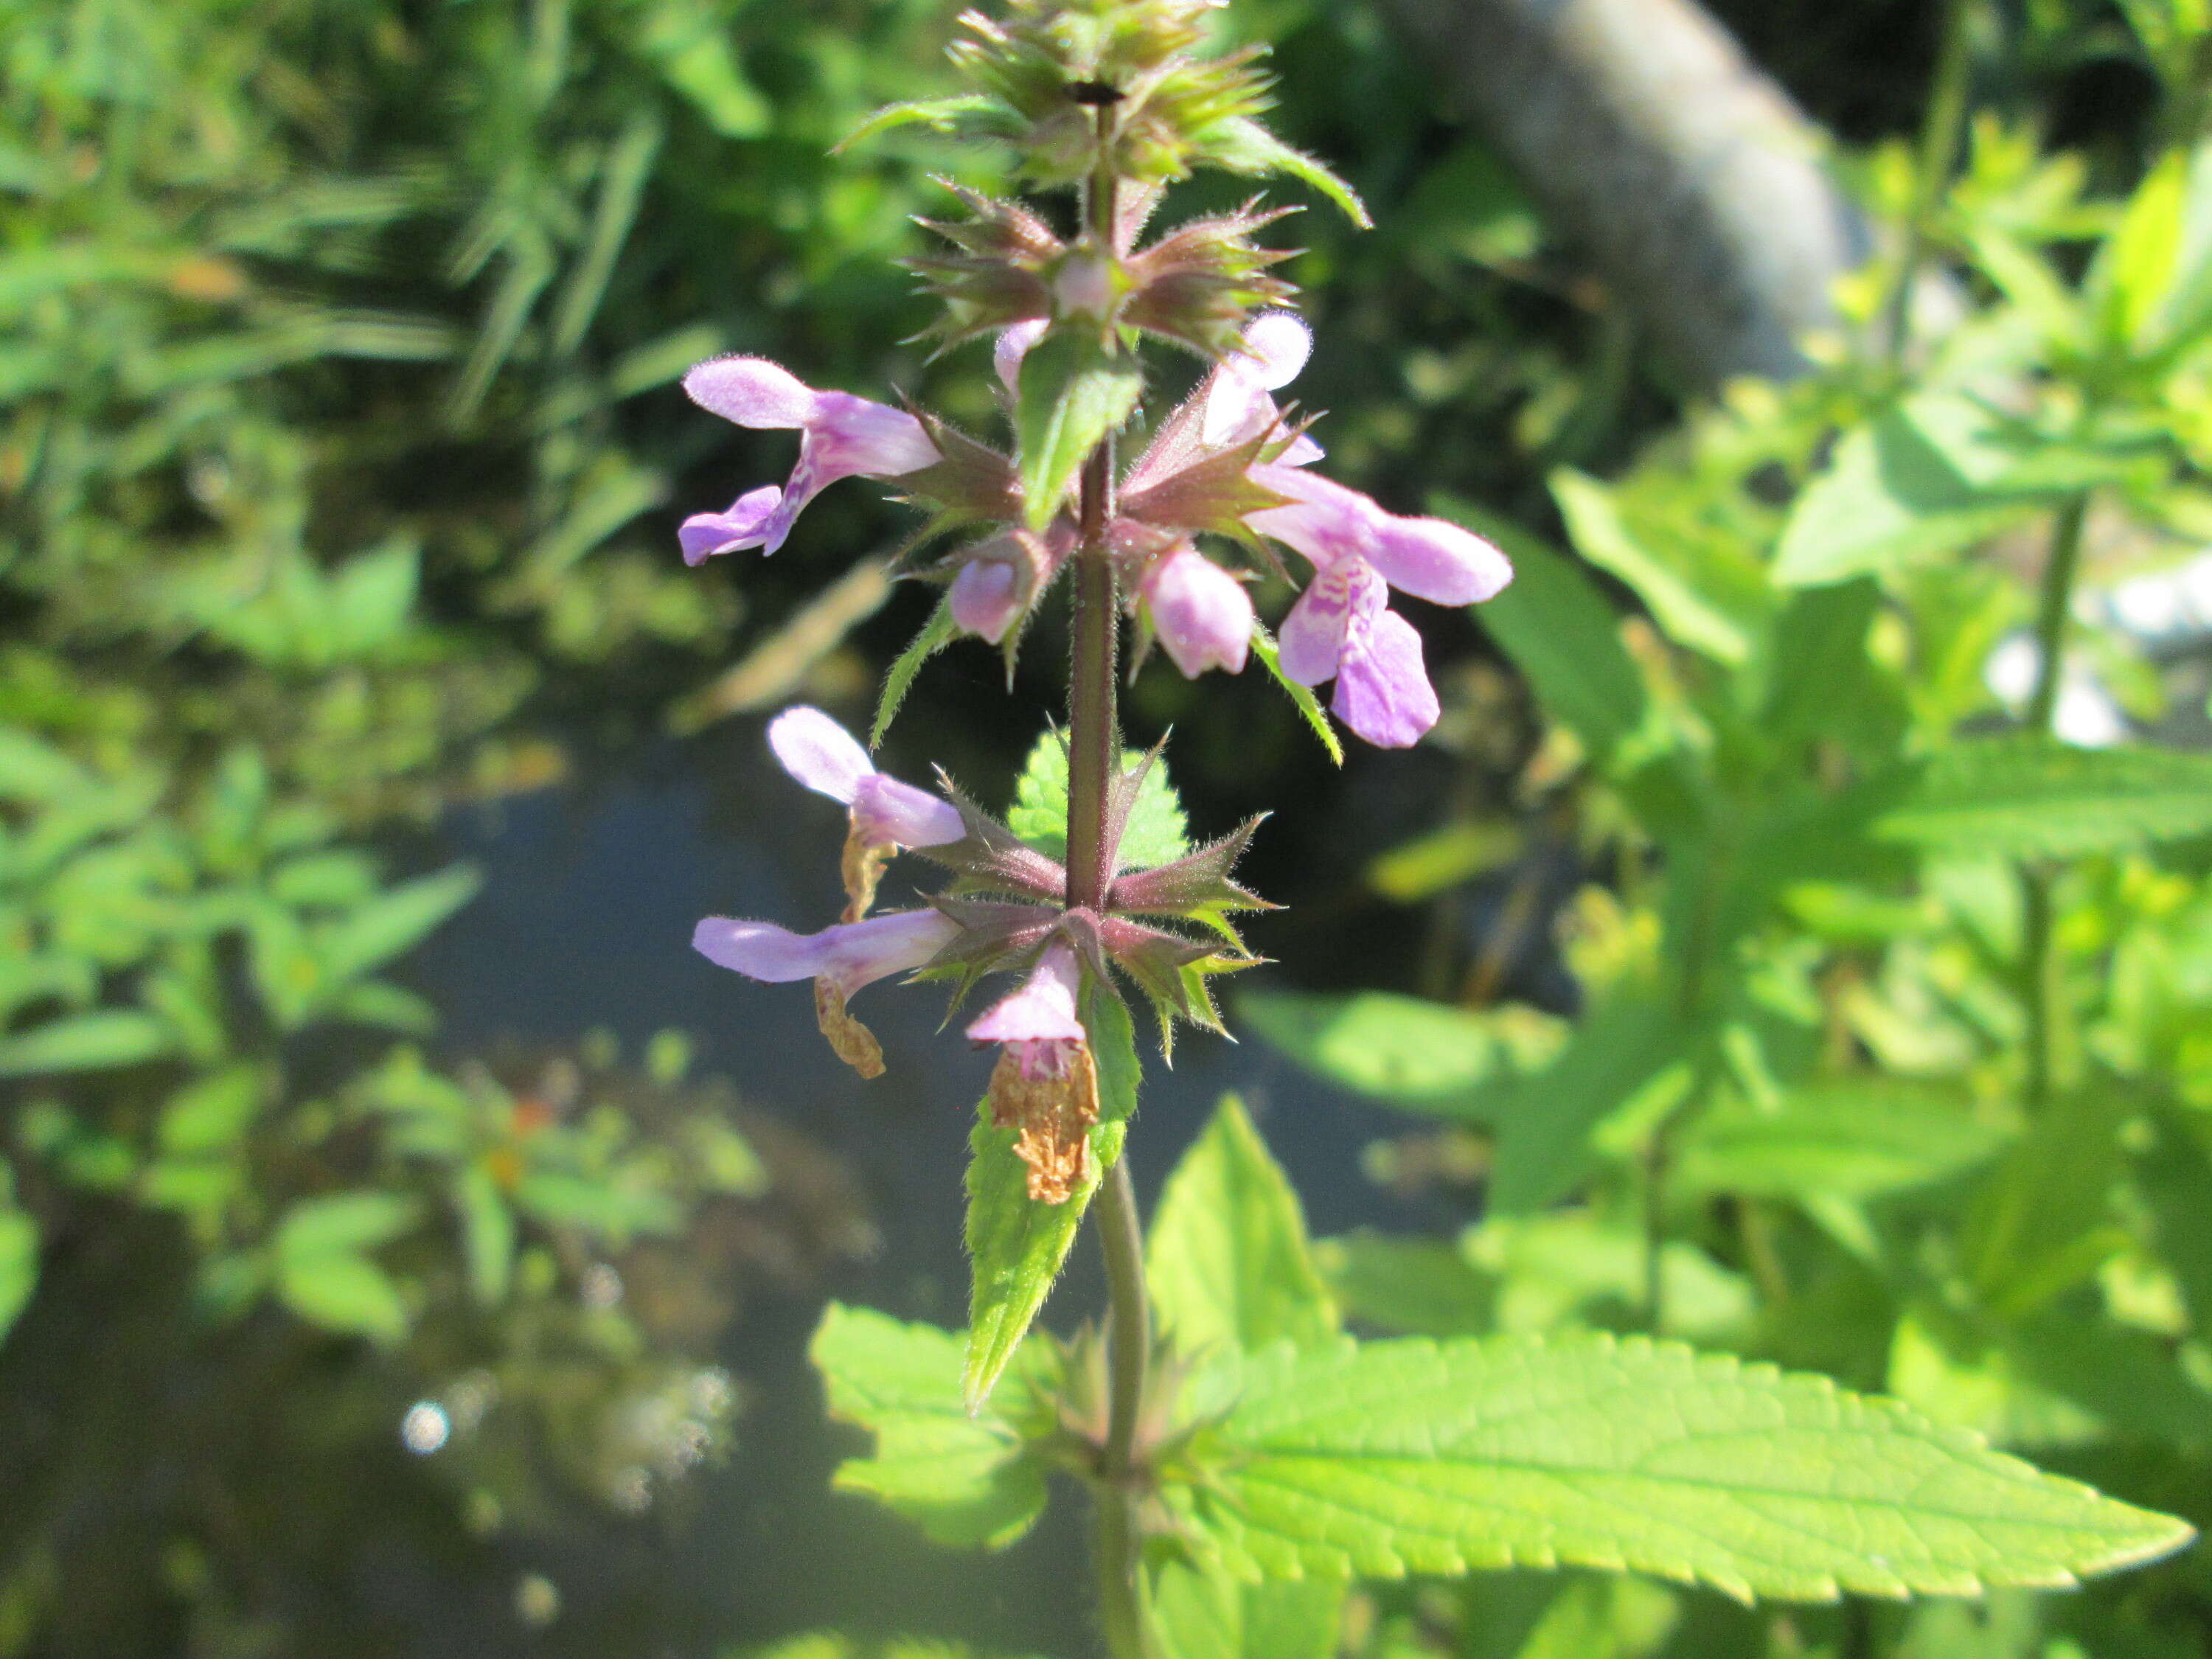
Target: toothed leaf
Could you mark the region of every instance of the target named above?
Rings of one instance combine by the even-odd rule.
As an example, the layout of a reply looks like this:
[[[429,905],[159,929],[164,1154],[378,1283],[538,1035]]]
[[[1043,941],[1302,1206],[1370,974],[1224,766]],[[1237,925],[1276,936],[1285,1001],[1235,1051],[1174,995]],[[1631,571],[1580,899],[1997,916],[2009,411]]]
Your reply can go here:
[[[1845,1393],[1828,1380],[1668,1345],[1594,1334],[1556,1340],[1520,1336],[1437,1342],[1417,1339],[1274,1350],[1248,1365],[1240,1403],[1219,1431],[1227,1457],[1211,1492],[1190,1498],[1228,1564],[1252,1576],[1332,1578],[1443,1574],[1515,1565],[1575,1565],[1643,1572],[1716,1587],[1738,1598],[1833,1599],[1839,1592],[1972,1594],[1998,1585],[2057,1586],[2171,1553],[2192,1535],[2185,1522],[2120,1503],[1989,1449],[1978,1435],[1929,1423],[1898,1401]]]
[[[969,1411],[986,1402],[1042,1306],[1099,1183],[1121,1152],[1127,1120],[1136,1109],[1139,1068],[1128,1014],[1110,990],[1087,981],[1082,1014],[1097,1068],[1099,1121],[1091,1130],[1091,1166],[1088,1177],[1063,1203],[1044,1203],[1028,1197],[1028,1170],[1015,1152],[1015,1131],[993,1127],[986,1102],[972,1136],[965,1239],[973,1265],[971,1318],[960,1388]]]

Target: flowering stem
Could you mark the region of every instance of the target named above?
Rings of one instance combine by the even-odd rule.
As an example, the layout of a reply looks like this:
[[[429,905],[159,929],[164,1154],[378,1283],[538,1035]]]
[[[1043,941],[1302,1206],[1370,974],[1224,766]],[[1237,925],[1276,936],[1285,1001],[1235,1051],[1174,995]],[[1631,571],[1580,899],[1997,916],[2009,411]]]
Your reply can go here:
[[[1135,1483],[1133,1479],[1135,1428],[1145,1389],[1150,1334],[1139,1213],[1126,1161],[1117,1160],[1107,1174],[1093,1212],[1106,1262],[1109,1302],[1109,1420],[1102,1462],[1097,1549],[1102,1620],[1113,1659],[1146,1659],[1149,1653],[1137,1580],[1142,1536],[1137,1525]]]
[[[2022,867],[2022,987],[2027,1023],[2027,1104],[2032,1112],[2048,1103],[2055,1066],[2058,964],[2055,945],[2054,871],[2045,864],[2030,862]],[[2059,509],[2042,582],[2036,636],[2039,657],[2038,673],[2025,719],[2028,731],[2038,738],[2052,733],[2062,679],[2066,630],[2090,498],[2086,490],[2074,496]]]

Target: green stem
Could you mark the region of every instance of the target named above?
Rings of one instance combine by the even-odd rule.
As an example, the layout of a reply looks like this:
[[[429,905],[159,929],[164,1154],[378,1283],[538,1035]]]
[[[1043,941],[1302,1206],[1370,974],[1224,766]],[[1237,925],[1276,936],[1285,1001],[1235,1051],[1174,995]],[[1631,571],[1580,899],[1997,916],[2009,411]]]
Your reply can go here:
[[[1910,342],[1911,305],[1919,272],[1924,262],[1931,219],[1951,179],[1968,112],[1972,64],[1970,13],[1974,0],[1948,0],[1936,68],[1921,137],[1899,264],[1885,301],[1882,340],[1890,367],[1900,366]]]
[[[2026,1102],[2031,1111],[2041,1109],[2051,1097],[2056,1066],[2059,965],[2055,946],[2054,869],[2047,864],[2030,862],[2021,867],[2022,914],[2021,986],[2027,1026]],[[2086,490],[2074,496],[2059,509],[2042,579],[2037,624],[2038,672],[2026,715],[2026,728],[2038,738],[2052,733],[2062,679],[2067,630],[2091,496]]]
[[[1141,1535],[1137,1522],[1135,1433],[1146,1387],[1150,1344],[1149,1314],[1139,1212],[1126,1162],[1117,1160],[1105,1176],[1093,1211],[1105,1260],[1109,1300],[1109,1415],[1108,1436],[1102,1459],[1097,1551],[1102,1621],[1113,1659],[1145,1659],[1150,1651],[1138,1585]]]

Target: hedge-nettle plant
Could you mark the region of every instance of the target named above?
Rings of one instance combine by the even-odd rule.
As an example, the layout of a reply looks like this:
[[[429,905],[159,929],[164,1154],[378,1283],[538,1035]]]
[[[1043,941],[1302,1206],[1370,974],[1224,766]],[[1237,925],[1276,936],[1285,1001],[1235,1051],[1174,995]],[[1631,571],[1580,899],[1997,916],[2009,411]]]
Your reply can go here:
[[[816,1343],[835,1409],[877,1430],[878,1453],[841,1474],[951,1542],[1003,1544],[1035,1518],[1048,1468],[1073,1472],[1096,1494],[1101,1624],[1115,1656],[1218,1651],[1232,1609],[1247,1653],[1328,1653],[1350,1578],[1571,1562],[1703,1581],[1740,1597],[1975,1591],[1990,1583],[2053,1584],[2172,1549],[2187,1528],[2035,1471],[1886,1401],[1641,1340],[1352,1341],[1311,1267],[1294,1198],[1231,1103],[1170,1185],[1147,1250],[1121,1152],[1139,1070],[1125,998],[1152,1006],[1164,1051],[1179,1021],[1222,1030],[1209,981],[1251,963],[1235,918],[1267,907],[1232,874],[1259,819],[1193,848],[1155,752],[1125,754],[1116,721],[1117,684],[1154,644],[1188,678],[1263,663],[1334,748],[1313,687],[1355,736],[1388,749],[1415,744],[1439,714],[1416,630],[1389,605],[1391,590],[1448,606],[1490,599],[1513,574],[1498,550],[1451,522],[1399,515],[1322,473],[1322,447],[1278,398],[1313,346],[1261,235],[1287,210],[1261,204],[1155,230],[1165,191],[1199,167],[1303,180],[1365,222],[1351,190],[1259,125],[1268,88],[1255,49],[1201,54],[1215,0],[1013,0],[1003,21],[969,12],[952,54],[976,91],[884,112],[866,131],[915,122],[1000,145],[1037,207],[954,187],[939,252],[911,264],[944,308],[929,337],[944,350],[989,340],[1012,439],[1004,449],[921,410],[813,387],[764,358],[731,356],[695,367],[684,386],[699,405],[741,426],[800,433],[793,473],[681,526],[684,558],[780,550],[817,492],[854,475],[884,482],[927,515],[904,563],[945,590],[935,616],[890,677],[877,738],[922,661],[963,633],[1014,655],[1033,617],[1065,586],[1073,611],[1067,721],[1033,753],[1012,811],[996,818],[940,775],[933,790],[883,775],[857,739],[817,709],[792,708],[769,728],[775,755],[796,781],[848,807],[841,921],[804,935],[768,921],[707,919],[694,943],[712,961],[760,981],[812,981],[820,1027],[837,1054],[866,1078],[884,1069],[880,1045],[848,1007],[858,990],[888,976],[1009,984],[964,1030],[1000,1051],[973,1139],[968,1230],[975,1285],[965,1340],[834,1308]],[[1106,1328],[1064,1345],[1028,1334],[1083,1213],[1097,1206],[1111,1296]],[[874,912],[878,877],[904,851],[950,872],[923,908]],[[1200,360],[1196,389],[1170,410],[1146,409],[1148,355],[1163,348]],[[1273,634],[1255,613],[1254,578],[1274,575],[1298,591]]]

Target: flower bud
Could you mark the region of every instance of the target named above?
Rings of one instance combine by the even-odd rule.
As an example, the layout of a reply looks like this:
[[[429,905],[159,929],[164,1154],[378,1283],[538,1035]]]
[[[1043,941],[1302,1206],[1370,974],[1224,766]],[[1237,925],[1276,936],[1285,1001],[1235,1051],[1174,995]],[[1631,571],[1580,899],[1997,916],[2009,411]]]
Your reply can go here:
[[[1241,672],[1245,665],[1255,621],[1254,609],[1244,586],[1187,543],[1151,565],[1140,592],[1161,644],[1186,678],[1194,678],[1209,668],[1220,667],[1232,673]]]

